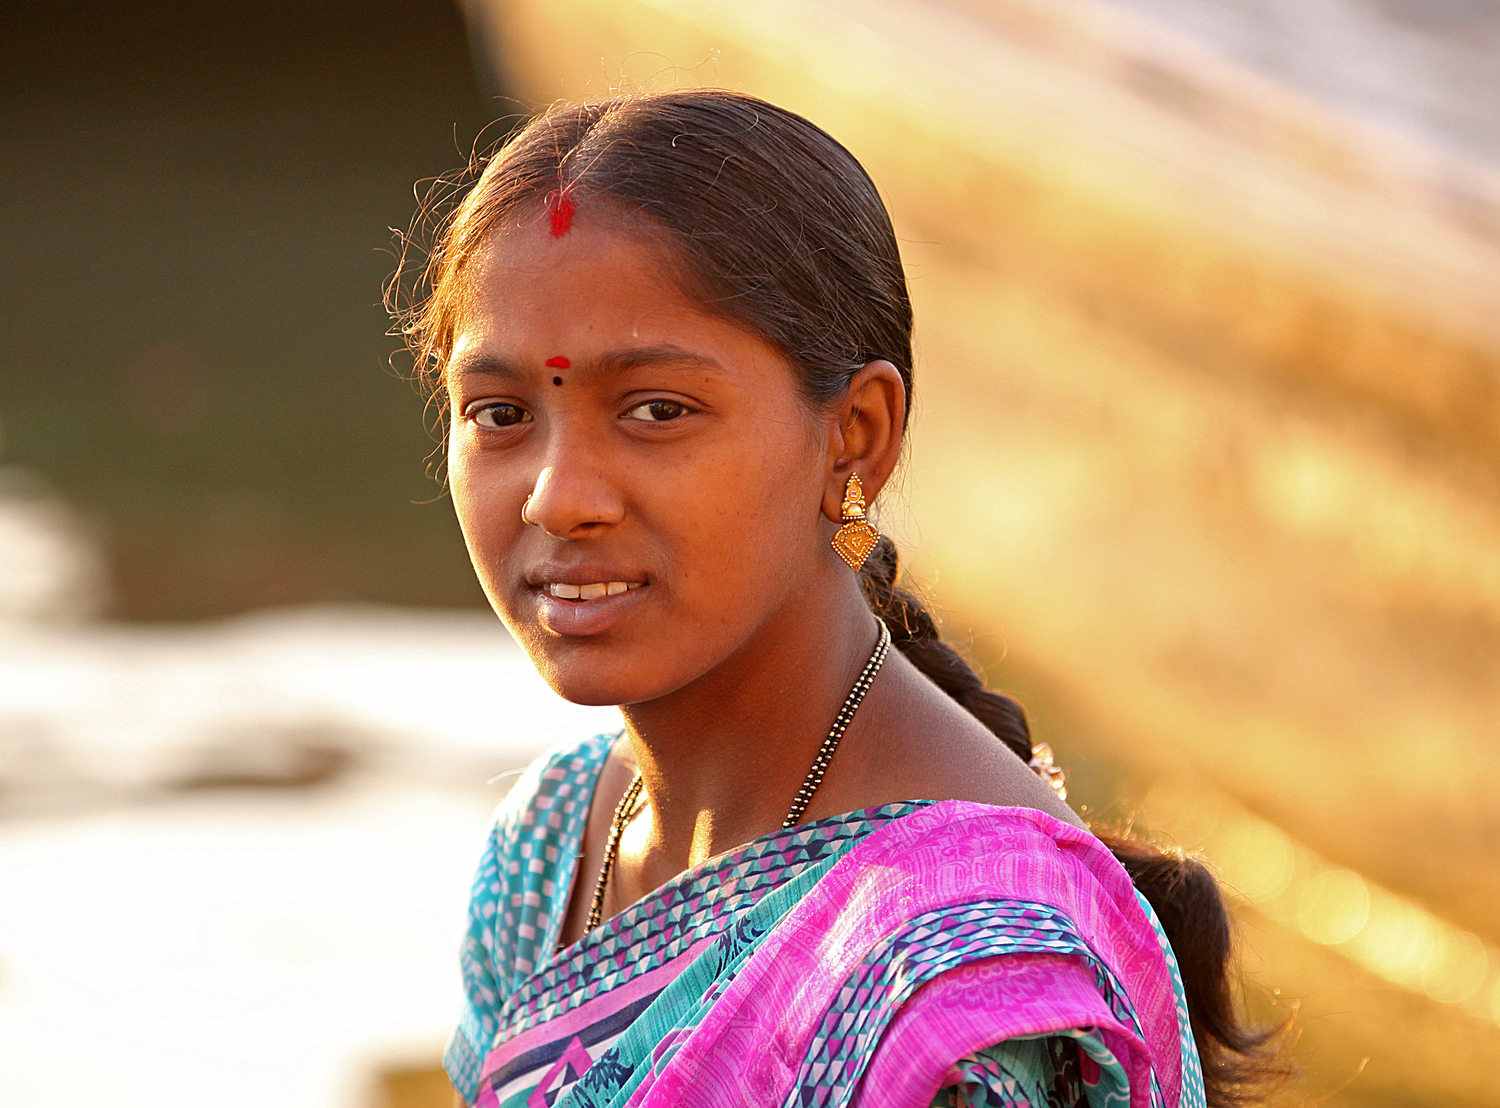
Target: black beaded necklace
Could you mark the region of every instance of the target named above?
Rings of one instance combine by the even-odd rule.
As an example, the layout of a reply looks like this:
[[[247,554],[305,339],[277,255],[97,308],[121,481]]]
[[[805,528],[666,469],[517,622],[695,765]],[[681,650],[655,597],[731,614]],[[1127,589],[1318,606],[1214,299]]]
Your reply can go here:
[[[799,823],[822,780],[842,737],[883,664],[891,644],[890,632],[882,620],[879,624],[879,637],[875,649],[859,675],[837,715],[829,734],[822,744],[782,824],[783,830]],[[635,813],[635,806],[643,786],[642,777],[637,773],[615,809],[603,859],[584,933],[594,930],[602,921],[603,903],[608,881],[616,860],[620,839],[626,826]]]

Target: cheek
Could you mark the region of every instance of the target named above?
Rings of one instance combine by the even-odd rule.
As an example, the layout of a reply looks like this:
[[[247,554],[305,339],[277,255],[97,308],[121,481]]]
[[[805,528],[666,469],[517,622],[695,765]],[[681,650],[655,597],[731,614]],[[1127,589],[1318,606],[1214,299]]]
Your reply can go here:
[[[488,590],[490,569],[516,539],[523,526],[518,512],[511,509],[508,498],[502,495],[500,486],[455,443],[451,443],[447,467],[449,494],[477,574]]]
[[[656,509],[666,514],[684,557],[684,582],[696,594],[706,594],[707,602],[729,609],[780,593],[787,579],[807,573],[814,559],[818,538],[820,487],[815,463],[801,441],[791,444],[762,438],[751,448],[738,450],[720,463],[703,466],[693,482],[692,497],[664,496]]]
[[[472,549],[477,530],[474,526],[476,516],[482,504],[475,487],[475,476],[472,465],[455,436],[450,436],[446,465],[448,492],[461,527]]]

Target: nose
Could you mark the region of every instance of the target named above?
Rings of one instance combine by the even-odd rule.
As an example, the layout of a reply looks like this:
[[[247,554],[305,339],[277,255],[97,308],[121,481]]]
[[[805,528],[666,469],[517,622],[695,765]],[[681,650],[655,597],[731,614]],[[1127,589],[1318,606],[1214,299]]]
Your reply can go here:
[[[624,505],[617,489],[592,467],[582,464],[556,464],[541,468],[523,508],[523,519],[554,537],[573,540],[585,539],[609,530],[624,518]]]

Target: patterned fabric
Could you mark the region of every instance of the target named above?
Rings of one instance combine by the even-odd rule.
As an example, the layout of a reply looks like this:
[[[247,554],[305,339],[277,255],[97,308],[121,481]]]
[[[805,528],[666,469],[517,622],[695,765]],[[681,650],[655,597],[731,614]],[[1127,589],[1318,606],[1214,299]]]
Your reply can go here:
[[[464,1013],[446,1054],[444,1063],[456,1088],[472,1101],[483,1058],[497,1033],[499,1008],[518,980],[532,973],[538,963],[547,961],[556,940],[597,777],[616,735],[600,735],[581,743],[568,744],[537,760],[515,785],[500,808],[471,891],[470,920],[460,958],[467,997]]]
[[[469,1007],[445,1057],[451,1079],[468,1102],[484,1108],[728,1104],[801,1106],[1054,1105],[1063,1108],[1203,1108],[1202,1084],[1175,962],[1157,921],[1113,858],[1093,837],[1035,811],[950,802],[908,801],[778,831],[683,874],[566,950],[555,950],[594,786],[615,737],[607,734],[557,750],[535,764],[501,808],[475,886],[463,959]]]

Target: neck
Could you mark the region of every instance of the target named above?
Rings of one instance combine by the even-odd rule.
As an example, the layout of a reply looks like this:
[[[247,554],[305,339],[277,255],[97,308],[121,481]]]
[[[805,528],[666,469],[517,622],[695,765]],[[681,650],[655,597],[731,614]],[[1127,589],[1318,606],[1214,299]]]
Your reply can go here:
[[[852,574],[827,587],[809,590],[787,605],[717,668],[669,696],[622,708],[631,750],[643,780],[650,819],[647,883],[662,874],[666,880],[682,870],[779,827],[852,686],[874,648],[878,629]],[[858,715],[848,734],[860,726]]]

